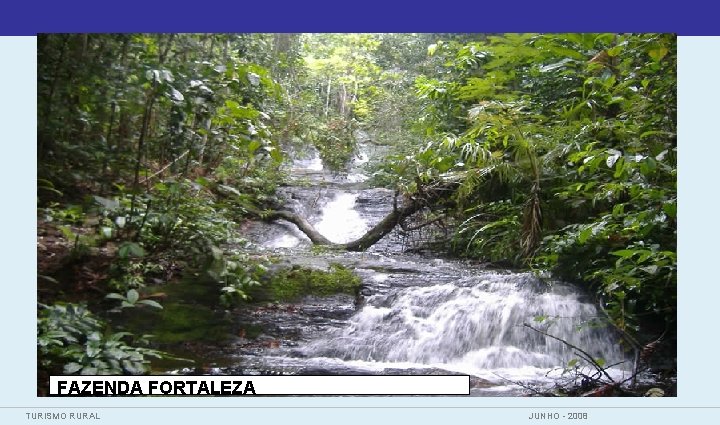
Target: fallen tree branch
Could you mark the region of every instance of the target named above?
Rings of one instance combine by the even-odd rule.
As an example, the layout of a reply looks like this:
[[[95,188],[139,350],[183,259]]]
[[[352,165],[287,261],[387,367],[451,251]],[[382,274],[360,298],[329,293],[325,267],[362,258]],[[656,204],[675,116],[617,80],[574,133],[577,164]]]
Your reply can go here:
[[[331,246],[351,251],[361,251],[367,249],[393,230],[396,225],[404,219],[423,208],[424,204],[417,202],[411,202],[408,204],[392,211],[382,220],[369,230],[361,237],[353,241],[345,243],[336,243],[332,242],[316,230],[312,224],[304,218],[292,212],[286,211],[269,211],[259,214],[260,218],[266,221],[273,221],[279,219],[287,221],[296,225],[302,232],[306,234],[314,244],[319,245]]]
[[[611,383],[615,384],[615,382],[610,376],[607,372],[590,354],[578,347],[558,337],[538,329],[526,323],[522,324],[528,328],[545,336],[549,337],[558,341],[577,351],[577,354],[582,356],[583,358],[594,366],[598,372],[606,376]]]
[[[174,160],[169,163],[152,175],[145,177],[139,184],[143,184],[161,174],[162,173],[179,160],[189,153],[190,150],[188,149]]]
[[[418,230],[436,223],[441,221],[445,218],[443,216],[439,216],[435,218],[413,226],[408,226],[401,222],[400,225],[401,229],[406,232],[412,232]]]
[[[314,244],[321,245],[333,245],[335,244],[317,231],[312,224],[303,217],[292,212],[279,210],[281,211],[267,211],[259,214],[260,218],[266,221],[272,221],[280,219],[284,220],[296,225],[301,231],[307,235]]]
[[[453,180],[442,185],[438,183],[426,186],[421,197],[406,197],[405,205],[398,205],[397,192],[393,202],[393,209],[379,222],[358,239],[345,243],[334,243],[315,229],[313,225],[305,218],[293,212],[284,210],[268,210],[262,211],[249,209],[247,205],[243,205],[245,211],[260,219],[265,221],[284,220],[296,225],[314,244],[333,247],[353,251],[363,251],[379,241],[407,218],[436,201],[448,196],[451,188],[456,186],[459,182]],[[210,189],[221,197],[229,197],[241,195],[236,189],[223,185],[215,185]]]
[[[544,397],[556,397],[556,395],[552,393],[548,392],[540,391],[530,386],[518,381],[514,381],[504,377],[494,372],[493,374],[502,379],[508,382],[526,389],[533,392],[538,395]]]

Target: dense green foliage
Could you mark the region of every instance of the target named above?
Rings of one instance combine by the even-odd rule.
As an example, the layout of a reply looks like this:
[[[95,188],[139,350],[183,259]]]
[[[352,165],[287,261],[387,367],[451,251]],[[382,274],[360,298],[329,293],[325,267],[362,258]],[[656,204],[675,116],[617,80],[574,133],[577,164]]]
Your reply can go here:
[[[245,242],[236,230],[238,218],[268,202],[282,177],[280,167],[283,157],[274,130],[281,123],[273,116],[283,103],[281,88],[270,76],[272,35],[122,34],[57,34],[38,37],[38,197],[41,222],[57,227],[72,249],[71,263],[86,262],[85,270],[72,276],[78,289],[100,280],[114,311],[133,307],[162,309],[162,305],[143,289],[150,283],[170,279],[178,270],[206,272],[217,281],[216,290],[226,304],[245,295],[241,289],[257,266],[253,262],[238,262],[235,254],[222,252],[218,246],[241,245]],[[72,335],[50,346],[54,351],[40,350],[47,359],[69,359],[86,367],[106,367],[75,355],[75,345],[86,346],[122,344],[123,333],[106,342],[93,327],[93,338]],[[137,348],[125,373],[146,372],[144,356],[158,353]],[[227,205],[211,192],[219,184],[229,185],[240,195]],[[39,345],[52,329],[41,320]],[[52,264],[43,264],[49,257],[41,258],[39,270],[53,274]],[[117,371],[116,365],[110,361],[110,371]],[[65,307],[56,303],[49,311]],[[68,373],[86,370],[73,367]]]
[[[149,363],[148,357],[159,358],[165,354],[152,349],[136,346],[148,344],[147,336],[136,338],[128,332],[107,333],[105,324],[82,305],[66,304],[59,304],[51,306],[42,305],[38,325],[38,352],[40,365],[52,369],[61,366],[62,373],[69,374],[78,373],[88,375],[131,374],[145,373],[148,369]],[[125,340],[130,340],[135,346],[128,345]],[[53,372],[60,373],[59,369]]]
[[[637,329],[638,313],[664,319],[671,331],[676,318],[676,52],[674,35],[553,34],[549,35],[524,35],[490,36],[483,41],[437,43],[429,47],[430,54],[441,57],[434,76],[419,75],[415,83],[422,102],[425,144],[414,156],[401,158],[394,166],[399,184],[411,193],[419,193],[423,185],[452,180],[461,182],[451,198],[457,223],[453,244],[457,253],[494,261],[503,260],[548,269],[571,281],[585,282],[597,291],[618,329],[631,332]]]

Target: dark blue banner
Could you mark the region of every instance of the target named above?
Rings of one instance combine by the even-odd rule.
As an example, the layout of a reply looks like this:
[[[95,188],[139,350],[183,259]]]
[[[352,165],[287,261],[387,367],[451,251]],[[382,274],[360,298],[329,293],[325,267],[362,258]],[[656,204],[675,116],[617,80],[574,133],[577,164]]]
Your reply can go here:
[[[562,0],[470,1],[451,0],[428,2],[404,2],[388,0],[338,1],[241,0],[175,1],[146,0],[102,1],[97,0],[57,1],[6,2],[0,15],[0,35],[32,35],[44,32],[486,32],[673,32],[682,35],[707,35],[720,34],[720,27],[710,1],[688,0],[666,5],[661,2],[648,0],[619,2]]]

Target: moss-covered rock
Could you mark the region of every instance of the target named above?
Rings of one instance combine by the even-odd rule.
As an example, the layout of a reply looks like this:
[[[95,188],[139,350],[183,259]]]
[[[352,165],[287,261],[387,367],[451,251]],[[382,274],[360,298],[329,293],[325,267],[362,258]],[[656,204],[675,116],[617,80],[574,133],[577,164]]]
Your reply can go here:
[[[253,287],[247,291],[253,301],[292,301],[308,295],[326,296],[341,293],[356,294],[361,285],[361,279],[347,268],[339,264],[331,264],[329,270],[320,270],[295,266],[291,268],[281,270],[270,276],[269,280],[259,286]]]

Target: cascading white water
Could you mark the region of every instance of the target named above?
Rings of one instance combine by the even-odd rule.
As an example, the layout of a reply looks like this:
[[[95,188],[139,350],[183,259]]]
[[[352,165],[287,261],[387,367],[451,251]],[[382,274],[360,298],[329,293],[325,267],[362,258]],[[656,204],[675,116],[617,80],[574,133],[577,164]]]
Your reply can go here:
[[[307,355],[341,359],[345,361],[396,362],[438,366],[480,376],[486,375],[488,371],[533,368],[546,370],[567,365],[570,360],[579,357],[569,346],[525,327],[524,322],[538,328],[542,328],[611,365],[623,360],[623,354],[612,335],[605,330],[591,326],[598,317],[598,312],[592,304],[582,301],[569,286],[558,284],[548,287],[528,273],[496,274],[488,273],[459,280],[454,283],[406,287],[370,297],[365,306],[352,317],[346,327],[335,331],[330,335],[309,345],[306,350]],[[538,324],[534,319],[541,316],[548,317]]]
[[[362,236],[368,227],[367,222],[354,208],[358,195],[351,193],[338,193],[335,198],[324,206],[320,220],[315,226],[318,231],[333,242],[342,243],[351,241]]]
[[[353,166],[351,172],[347,176],[347,180],[352,183],[364,182],[368,180],[368,176],[364,173],[362,171],[361,167],[369,161],[369,157],[366,152],[361,150],[358,154],[353,161]]]
[[[324,167],[323,161],[320,157],[318,151],[314,150],[309,158],[297,159],[293,160],[293,169],[298,170],[323,171]]]

